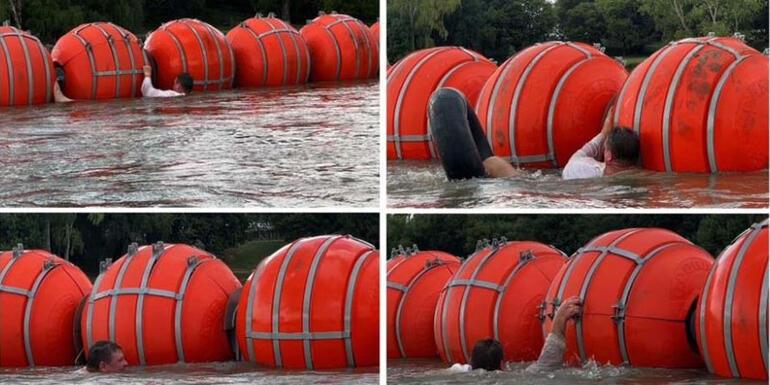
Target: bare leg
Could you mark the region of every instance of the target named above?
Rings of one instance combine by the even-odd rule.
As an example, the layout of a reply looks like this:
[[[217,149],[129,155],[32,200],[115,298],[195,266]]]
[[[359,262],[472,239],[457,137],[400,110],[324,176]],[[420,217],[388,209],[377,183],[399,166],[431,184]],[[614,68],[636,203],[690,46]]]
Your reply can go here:
[[[54,101],[57,103],[72,102],[73,100],[64,95],[59,86],[58,82],[54,82]]]

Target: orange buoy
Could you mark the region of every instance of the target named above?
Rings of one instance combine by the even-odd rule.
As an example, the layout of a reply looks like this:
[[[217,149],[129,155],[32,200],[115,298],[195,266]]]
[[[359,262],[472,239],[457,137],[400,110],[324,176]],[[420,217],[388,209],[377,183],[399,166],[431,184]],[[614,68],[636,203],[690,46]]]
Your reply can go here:
[[[460,259],[450,254],[439,251],[419,251],[415,248],[411,249],[394,250],[394,257],[387,261],[387,304],[388,340],[387,344],[388,358],[403,358],[436,357],[437,353],[434,337],[433,320],[439,294],[446,283],[458,269],[461,263]]]
[[[379,21],[377,21],[369,27],[369,29],[375,42],[378,46],[379,47],[380,30],[380,26]]]
[[[310,79],[314,81],[345,80],[366,79],[374,77],[378,70],[379,49],[367,26],[357,19],[347,15],[339,14],[323,14],[313,20],[302,28],[300,32],[307,42],[311,57],[311,72]]]
[[[237,307],[236,334],[240,350],[244,360],[271,367],[285,368],[320,369],[374,366],[378,364],[379,344],[379,255],[372,245],[349,236],[317,236],[297,240],[285,246],[260,263],[245,285]]]
[[[96,341],[109,340],[120,345],[129,364],[152,365],[186,362],[206,362],[232,359],[233,353],[228,337],[224,329],[226,305],[230,295],[242,285],[224,263],[208,252],[183,244],[164,244],[159,242],[148,246],[130,245],[126,254],[98,276],[81,314],[81,330],[83,343],[87,351]]]
[[[768,58],[747,45],[740,38],[702,37],[683,39],[666,45],[636,67],[622,89],[616,105],[615,123],[632,128],[640,134],[642,167],[656,171],[695,172],[749,171],[768,168]]]
[[[553,280],[545,301],[542,305],[544,335],[551,331],[553,316],[560,303],[571,297],[578,296],[582,302],[582,312],[576,321],[568,323],[566,332],[567,348],[565,358],[568,363],[575,364],[591,359],[601,364],[675,368],[700,367],[702,362],[688,332],[688,319],[694,311],[696,301],[713,261],[708,253],[671,231],[654,228],[636,228],[611,231],[595,238],[574,254]]]
[[[429,136],[428,123],[428,102],[435,90],[442,87],[452,87],[464,94],[471,106],[475,105],[480,91],[487,79],[496,70],[496,65],[478,53],[459,47],[437,47],[417,51],[410,54],[391,67],[387,74],[387,127],[388,159],[429,159],[437,157]]]
[[[0,26],[0,106],[29,105],[46,103],[52,101],[53,82],[55,77],[54,68],[49,53],[37,37],[13,27],[9,26]]]
[[[696,318],[697,341],[702,355],[710,372],[725,377],[761,379],[768,379],[768,219],[763,222],[754,225],[743,233],[721,253],[711,270],[700,298]]]
[[[171,89],[177,76],[182,73],[186,72],[190,74],[194,81],[194,89],[201,91],[230,89],[233,83],[236,63],[232,49],[225,37],[219,30],[204,22],[193,19],[182,19],[171,21],[166,23],[150,34],[145,43],[145,48],[158,65],[156,87],[164,89]]]
[[[465,363],[470,361],[471,350],[477,341],[488,338],[494,338],[502,343],[505,361],[517,361],[536,360],[544,342],[538,317],[538,307],[543,300],[551,280],[567,260],[562,252],[552,247],[536,242],[508,242],[503,239],[485,243],[467,259],[447,284],[439,297],[434,319],[435,341],[442,360],[451,363]]]
[[[54,63],[63,69],[66,78],[61,92],[73,99],[103,99],[136,97],[141,96],[141,84],[143,80],[143,66],[147,63],[141,43],[135,35],[120,27],[108,22],[97,22],[79,25],[58,40],[51,53]]]
[[[51,366],[66,366],[74,364],[79,349],[75,345],[79,343],[73,336],[73,326],[76,310],[81,300],[91,291],[91,284],[85,274],[73,264],[45,251],[39,250],[24,250],[20,244],[15,250],[0,254],[0,367]]]
[[[310,72],[310,54],[304,39],[292,26],[270,14],[267,18],[259,16],[246,20],[235,27],[225,36],[232,47],[236,62],[236,86],[245,87],[277,86],[303,84],[307,82]]]
[[[523,50],[507,60],[486,82],[476,105],[476,111],[495,155],[508,159],[515,165],[540,168],[563,167],[574,153],[600,132],[608,105],[621,88],[628,74],[622,65],[604,54],[600,49],[581,43],[553,41],[534,45]]]

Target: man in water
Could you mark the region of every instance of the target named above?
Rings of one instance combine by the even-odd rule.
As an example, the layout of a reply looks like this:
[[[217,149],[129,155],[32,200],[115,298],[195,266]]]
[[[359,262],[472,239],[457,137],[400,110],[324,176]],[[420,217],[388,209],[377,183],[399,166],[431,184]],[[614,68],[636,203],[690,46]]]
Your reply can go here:
[[[484,176],[492,178],[502,178],[516,176],[521,172],[504,159],[494,155],[476,114],[459,91],[449,88],[441,88],[432,95],[429,107],[429,125],[433,139],[438,148],[443,166],[450,180]],[[635,167],[639,156],[639,139],[637,134],[629,128],[612,126],[611,119],[613,113],[612,108],[608,113],[601,132],[573,155],[565,167],[562,175],[564,179],[592,178],[610,175]],[[464,132],[449,131],[458,128],[457,120],[461,120],[460,131],[466,130],[462,124],[466,124],[471,136],[457,140]],[[474,165],[480,159],[480,165]]]
[[[127,365],[127,362],[121,347],[114,342],[106,341],[98,341],[93,345],[89,351],[86,367],[87,371],[90,372],[111,373],[123,371]]]
[[[174,82],[173,89],[171,90],[160,90],[153,87],[151,79],[152,75],[152,67],[148,65],[143,66],[144,74],[144,78],[141,89],[144,97],[175,97],[188,95],[192,91],[193,85],[193,80],[190,74],[185,72],[177,76]]]
[[[533,373],[556,370],[562,367],[564,353],[566,349],[565,333],[567,321],[574,318],[581,312],[581,306],[579,298],[573,296],[562,303],[553,318],[552,329],[546,339],[538,360],[526,368],[526,372]],[[501,370],[503,363],[503,351],[501,343],[492,339],[479,340],[475,345],[472,352],[470,365],[454,364],[449,370],[463,372],[478,369],[483,369],[488,371]]]
[[[143,97],[175,97],[188,95],[192,91],[193,85],[193,80],[189,73],[181,73],[175,80],[173,90],[160,90],[153,87],[151,79],[152,73],[152,67],[147,65],[143,67],[144,73],[144,78],[141,89]],[[57,79],[54,83],[54,102],[59,103],[73,102],[73,100],[69,98],[62,92],[60,83],[64,83],[64,71],[57,66]]]

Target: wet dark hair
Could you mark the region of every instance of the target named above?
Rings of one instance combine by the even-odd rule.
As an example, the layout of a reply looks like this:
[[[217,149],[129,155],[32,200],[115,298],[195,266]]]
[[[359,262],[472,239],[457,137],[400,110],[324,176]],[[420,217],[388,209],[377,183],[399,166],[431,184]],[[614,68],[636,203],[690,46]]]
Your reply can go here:
[[[500,370],[503,357],[503,352],[502,345],[497,341],[493,339],[485,339],[477,342],[473,347],[470,364],[472,369],[484,369],[488,371]]]
[[[100,364],[103,362],[110,362],[112,358],[112,355],[123,349],[116,343],[109,341],[98,341],[90,348],[86,365],[86,367],[89,372],[100,372]]]
[[[639,158],[640,146],[638,134],[631,128],[615,126],[610,132],[607,139],[607,145],[613,157],[613,159],[625,164],[630,165],[636,164]]]
[[[185,93],[188,94],[192,91],[193,87],[194,84],[193,79],[189,73],[185,72],[178,75],[177,79],[182,87]]]

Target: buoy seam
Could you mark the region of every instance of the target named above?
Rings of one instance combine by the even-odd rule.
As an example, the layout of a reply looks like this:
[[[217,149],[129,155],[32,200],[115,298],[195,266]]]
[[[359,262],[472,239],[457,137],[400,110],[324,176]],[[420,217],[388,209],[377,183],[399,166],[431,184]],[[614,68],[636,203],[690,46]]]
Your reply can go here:
[[[391,284],[399,286],[404,290],[398,289],[403,292],[399,299],[397,307],[395,323],[395,330],[397,345],[402,358],[407,358],[403,342],[401,329],[400,325],[401,321],[401,315],[403,310],[403,306],[407,296],[417,281],[430,271],[442,265],[432,265],[427,267],[423,267],[416,275],[411,278],[406,286],[390,282],[388,282],[388,288],[395,288],[391,286]]]
[[[142,290],[137,296],[137,301],[135,311],[135,320],[136,342],[140,365],[146,365],[146,359],[144,349],[143,318],[143,312],[145,293],[151,275],[158,261],[164,254],[167,251],[174,247],[176,245],[166,245],[161,243],[152,246],[152,254],[145,267],[139,289]],[[161,245],[156,248],[156,245]]]
[[[411,68],[402,84],[397,97],[395,110],[393,118],[395,142],[395,146],[397,157],[398,159],[402,159],[402,150],[399,138],[400,134],[400,118],[403,100],[416,73],[426,62],[446,50],[442,47],[441,47],[427,53]]]
[[[713,174],[719,172],[718,164],[716,160],[715,141],[715,123],[717,107],[723,89],[726,82],[730,77],[737,66],[750,56],[743,56],[732,62],[720,76],[710,100],[707,118],[707,152],[710,170]]]
[[[502,70],[495,81],[488,103],[487,120],[486,124],[487,126],[487,137],[490,144],[493,144],[494,110],[497,104],[497,98],[502,87],[513,68],[512,62],[518,59],[526,52],[536,47],[533,45],[512,56],[501,66]]]
[[[728,361],[731,373],[735,378],[742,377],[736,361],[732,335],[732,327],[733,329],[732,317],[733,305],[735,293],[735,289],[738,279],[738,274],[740,270],[745,256],[748,250],[752,245],[754,241],[761,232],[761,228],[754,228],[748,236],[743,240],[730,270],[725,297],[725,302],[723,318],[724,346]],[[766,328],[766,325],[759,325],[759,328]]]
[[[517,82],[512,99],[512,103],[509,115],[508,123],[509,139],[509,145],[511,152],[511,161],[517,164],[517,165],[521,163],[517,154],[516,143],[516,120],[519,102],[523,88],[525,85],[529,75],[539,61],[549,52],[564,45],[564,42],[556,42],[549,45],[541,51],[536,54],[529,62],[520,76],[517,80]],[[523,159],[526,157],[520,157]]]
[[[113,43],[112,36],[97,23],[89,24],[99,30],[102,34],[110,49],[113,59],[115,71],[115,77],[116,89],[115,98],[119,97],[120,93],[120,86],[121,80],[119,74],[118,74],[121,70],[120,61],[117,53],[116,48]]]
[[[29,48],[25,39],[20,30],[16,30],[16,34],[22,49],[25,59],[25,66],[27,75],[28,83],[28,91],[27,104],[31,105],[33,101],[34,91],[34,75],[32,72],[31,58],[30,55]]]
[[[442,290],[446,290],[442,304],[441,331],[444,351],[448,362],[452,362],[453,361],[448,341],[449,338],[447,328],[447,307],[452,291],[446,284]],[[468,265],[468,262],[461,264],[454,276],[460,276],[464,272]],[[482,251],[483,249],[472,254],[466,261],[469,260]]]
[[[255,33],[247,24],[243,28],[254,38],[257,45],[260,51],[262,57],[263,77],[262,85],[267,84],[268,80],[268,61],[266,51],[263,43],[261,40],[260,36]]]
[[[48,268],[44,266],[36,278],[26,301],[23,322],[23,329],[24,347],[26,354],[29,367],[35,367],[34,356],[32,349],[30,334],[30,329],[31,315],[33,302],[36,296],[40,286],[47,275],[54,269],[62,265],[58,263]]]
[[[355,263],[349,279],[348,287],[346,295],[344,321],[344,328],[343,337],[345,341],[346,354],[349,368],[356,367],[352,341],[352,317],[353,299],[359,275],[363,265],[370,256],[374,255],[374,250],[369,249],[359,256]]]
[[[302,324],[303,333],[307,334],[311,334],[310,317],[312,309],[312,297],[317,271],[321,261],[322,260],[331,244],[343,237],[338,236],[326,238],[319,247],[313,257],[308,274],[305,287],[303,299]],[[311,370],[315,369],[309,340],[303,340],[306,367]]]
[[[610,243],[609,247],[600,253],[591,265],[583,281],[579,295],[580,303],[585,303],[585,297],[596,270],[609,252],[609,248],[617,246],[621,242],[632,235],[642,230],[639,228],[634,228],[622,234]],[[581,360],[585,362],[586,360],[582,322],[582,318],[578,318],[575,322],[577,342],[579,353]],[[590,246],[585,249],[590,249],[591,245]],[[577,257],[578,259],[582,254]]]
[[[16,104],[15,101],[14,73],[14,68],[10,53],[6,43],[5,38],[8,34],[3,34],[0,38],[0,44],[5,54],[6,64],[7,69],[8,73],[9,85],[9,105],[12,106]]]
[[[699,45],[689,51],[680,63],[679,63],[669,86],[664,106],[662,134],[663,138],[662,142],[664,159],[665,171],[672,172],[672,166],[670,140],[671,122],[674,99],[677,92],[679,83],[685,70],[694,56],[705,46]]]
[[[92,77],[91,98],[95,100],[98,86],[98,76],[93,76],[97,73],[97,69],[95,63],[95,59],[93,53],[92,46],[79,34],[80,30],[73,33],[73,35],[83,46],[89,60]]]
[[[587,57],[573,64],[560,78],[554,90],[549,102],[548,108],[546,129],[547,143],[547,152],[546,157],[550,159],[554,167],[558,167],[554,139],[554,117],[556,108],[560,94],[567,80],[578,67],[592,59],[591,55],[587,55]]]

